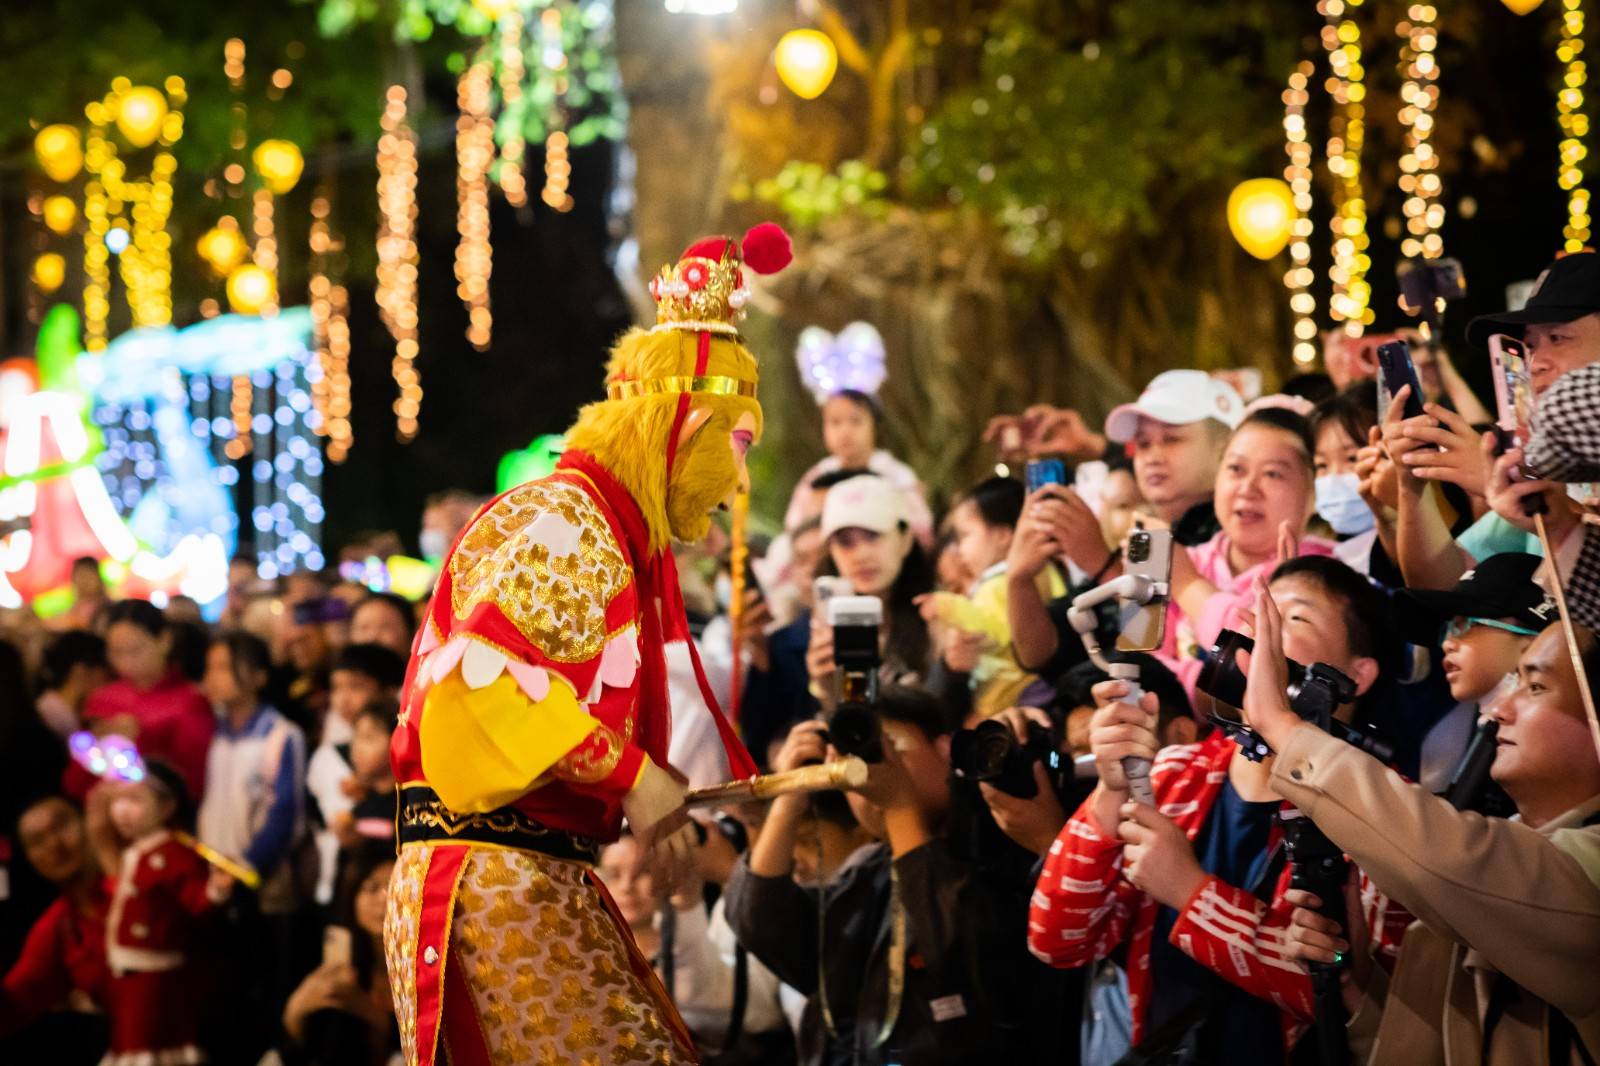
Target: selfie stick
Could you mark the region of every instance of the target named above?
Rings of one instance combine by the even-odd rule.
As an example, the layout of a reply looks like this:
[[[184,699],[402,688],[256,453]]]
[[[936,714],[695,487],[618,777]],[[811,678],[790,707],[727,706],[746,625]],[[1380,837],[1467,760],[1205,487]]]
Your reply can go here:
[[[1110,663],[1104,658],[1096,631],[1098,620],[1095,609],[1101,604],[1114,599],[1144,605],[1155,598],[1166,595],[1166,585],[1142,575],[1126,573],[1073,599],[1068,614],[1069,623],[1078,634],[1091,661],[1113,679],[1124,682],[1129,690],[1120,701],[1138,707],[1143,692],[1138,683],[1139,667],[1131,663]],[[1151,759],[1127,755],[1121,761],[1130,796],[1137,802],[1153,807],[1155,803],[1150,781]]]
[[[688,790],[684,802],[684,807],[700,807],[770,798],[793,793],[857,788],[866,783],[869,768],[860,757],[848,756],[834,761]]]
[[[1533,516],[1537,533],[1546,558],[1550,561],[1552,590],[1581,697],[1597,752],[1600,752],[1600,721],[1576,639],[1576,635],[1570,616],[1555,554],[1550,541],[1542,512]]]

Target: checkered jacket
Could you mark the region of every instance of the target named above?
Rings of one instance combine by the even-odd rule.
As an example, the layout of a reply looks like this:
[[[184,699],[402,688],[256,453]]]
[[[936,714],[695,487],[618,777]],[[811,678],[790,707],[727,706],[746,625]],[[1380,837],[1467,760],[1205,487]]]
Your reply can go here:
[[[1125,940],[1129,941],[1128,976],[1134,1045],[1143,1039],[1152,983],[1150,956],[1158,904],[1122,877],[1122,842],[1099,834],[1086,801],[1067,823],[1049,851],[1032,900],[1029,927],[1030,948],[1037,957],[1056,967],[1076,967],[1103,959]],[[1172,944],[1221,977],[1280,1008],[1286,1054],[1315,1016],[1309,973],[1286,955],[1285,935],[1293,908],[1284,898],[1292,875],[1286,863],[1266,903],[1247,890],[1210,876],[1181,909],[1169,938]],[[1183,829],[1191,843],[1202,828],[1223,785],[1236,745],[1218,731],[1197,744],[1166,747],[1159,753],[1151,772],[1158,808]],[[1380,894],[1363,874],[1361,881],[1362,899],[1372,939],[1371,948],[1381,965],[1392,971],[1410,914]],[[1274,825],[1268,847],[1277,847],[1282,831]]]
[[[1600,482],[1600,362],[1564,374],[1541,396],[1533,417],[1531,438],[1525,451],[1525,465],[1539,476],[1562,482]],[[1570,611],[1577,621],[1592,628],[1600,626],[1600,528],[1585,526],[1582,547],[1568,579],[1566,591]]]

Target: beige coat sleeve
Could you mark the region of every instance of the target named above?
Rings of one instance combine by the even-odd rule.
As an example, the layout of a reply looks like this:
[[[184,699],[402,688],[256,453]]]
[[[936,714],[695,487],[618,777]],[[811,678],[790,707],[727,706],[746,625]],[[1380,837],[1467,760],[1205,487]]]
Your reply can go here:
[[[1540,832],[1519,823],[1459,811],[1349,745],[1309,725],[1297,729],[1275,761],[1271,780],[1276,791],[1306,814],[1386,892],[1439,935],[1476,949],[1496,968],[1527,990],[1576,1018],[1600,1010],[1600,982],[1595,979],[1595,959],[1600,956],[1600,890],[1573,856]]]

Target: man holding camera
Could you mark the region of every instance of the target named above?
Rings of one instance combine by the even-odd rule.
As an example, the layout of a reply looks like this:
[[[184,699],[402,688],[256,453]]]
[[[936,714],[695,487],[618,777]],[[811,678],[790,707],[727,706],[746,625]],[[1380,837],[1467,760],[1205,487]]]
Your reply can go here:
[[[1281,654],[1252,655],[1244,709],[1252,726],[1276,752],[1271,786],[1308,816],[1387,892],[1419,918],[1406,937],[1392,980],[1375,973],[1365,992],[1374,1012],[1382,1010],[1370,1063],[1512,1066],[1595,1062],[1600,1050],[1600,983],[1594,979],[1600,936],[1600,762],[1589,734],[1577,676],[1559,622],[1545,629],[1520,657],[1517,690],[1491,708],[1500,730],[1492,773],[1517,805],[1519,818],[1505,821],[1460,811],[1301,719],[1287,706],[1285,662]],[[1307,910],[1297,911],[1287,946],[1293,957],[1326,963],[1348,947],[1343,930]],[[1272,596],[1260,587],[1256,603],[1257,647],[1276,649],[1287,622]],[[1588,684],[1600,677],[1600,648],[1590,630],[1576,633]],[[1371,1025],[1365,1009],[1355,1022]]]
[[[1061,986],[1022,952],[1027,890],[1020,884],[1011,887],[960,853],[945,829],[952,807],[949,754],[951,740],[938,699],[922,691],[888,685],[878,696],[882,749],[865,786],[846,794],[855,815],[879,842],[857,849],[824,886],[802,887],[793,878],[795,841],[808,815],[809,797],[796,793],[776,798],[752,849],[737,865],[727,887],[726,915],[741,944],[785,981],[809,996],[799,1029],[802,1064],[968,1063],[1023,1052],[1046,1055],[1076,1045],[1076,1032],[1063,1016]],[[789,770],[833,756],[822,721],[796,724],[775,760],[775,770]]]
[[[1057,967],[1081,966],[1104,958],[1126,941],[1134,1047],[1150,1056],[1168,1054],[1183,1062],[1282,1062],[1316,1014],[1311,980],[1285,953],[1284,937],[1293,908],[1286,898],[1291,874],[1282,845],[1281,801],[1269,784],[1270,765],[1254,761],[1220,728],[1197,744],[1156,749],[1154,697],[1146,693],[1138,706],[1123,702],[1125,683],[1113,680],[1097,686],[1091,741],[1101,783],[1063,829],[1045,862],[1030,915],[1030,946],[1037,956]],[[1326,663],[1347,675],[1359,697],[1377,681],[1387,639],[1383,596],[1342,563],[1320,556],[1286,562],[1274,575],[1273,591],[1293,621],[1261,639],[1302,661]],[[1373,891],[1364,896],[1378,957],[1391,956],[1405,922]],[[1131,803],[1122,760],[1127,757],[1151,759],[1155,807]],[[1355,706],[1347,702],[1336,711],[1340,720],[1350,720]]]

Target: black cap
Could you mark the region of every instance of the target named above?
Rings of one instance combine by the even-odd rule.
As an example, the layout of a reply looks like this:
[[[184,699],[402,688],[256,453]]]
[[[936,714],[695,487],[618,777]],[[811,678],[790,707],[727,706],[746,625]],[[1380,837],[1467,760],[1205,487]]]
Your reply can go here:
[[[1404,589],[1398,597],[1421,609],[1410,613],[1414,636],[1422,636],[1416,630],[1431,628],[1426,644],[1436,640],[1440,622],[1459,616],[1511,620],[1514,624],[1538,632],[1557,619],[1555,603],[1534,579],[1534,575],[1544,561],[1542,557],[1525,553],[1501,553],[1489,557],[1464,574],[1455,587],[1446,591]]]
[[[1592,251],[1566,254],[1552,262],[1538,278],[1526,305],[1522,310],[1479,316],[1468,322],[1467,337],[1473,343],[1484,347],[1490,334],[1499,332],[1521,337],[1525,325],[1566,323],[1600,311],[1600,255]]]

